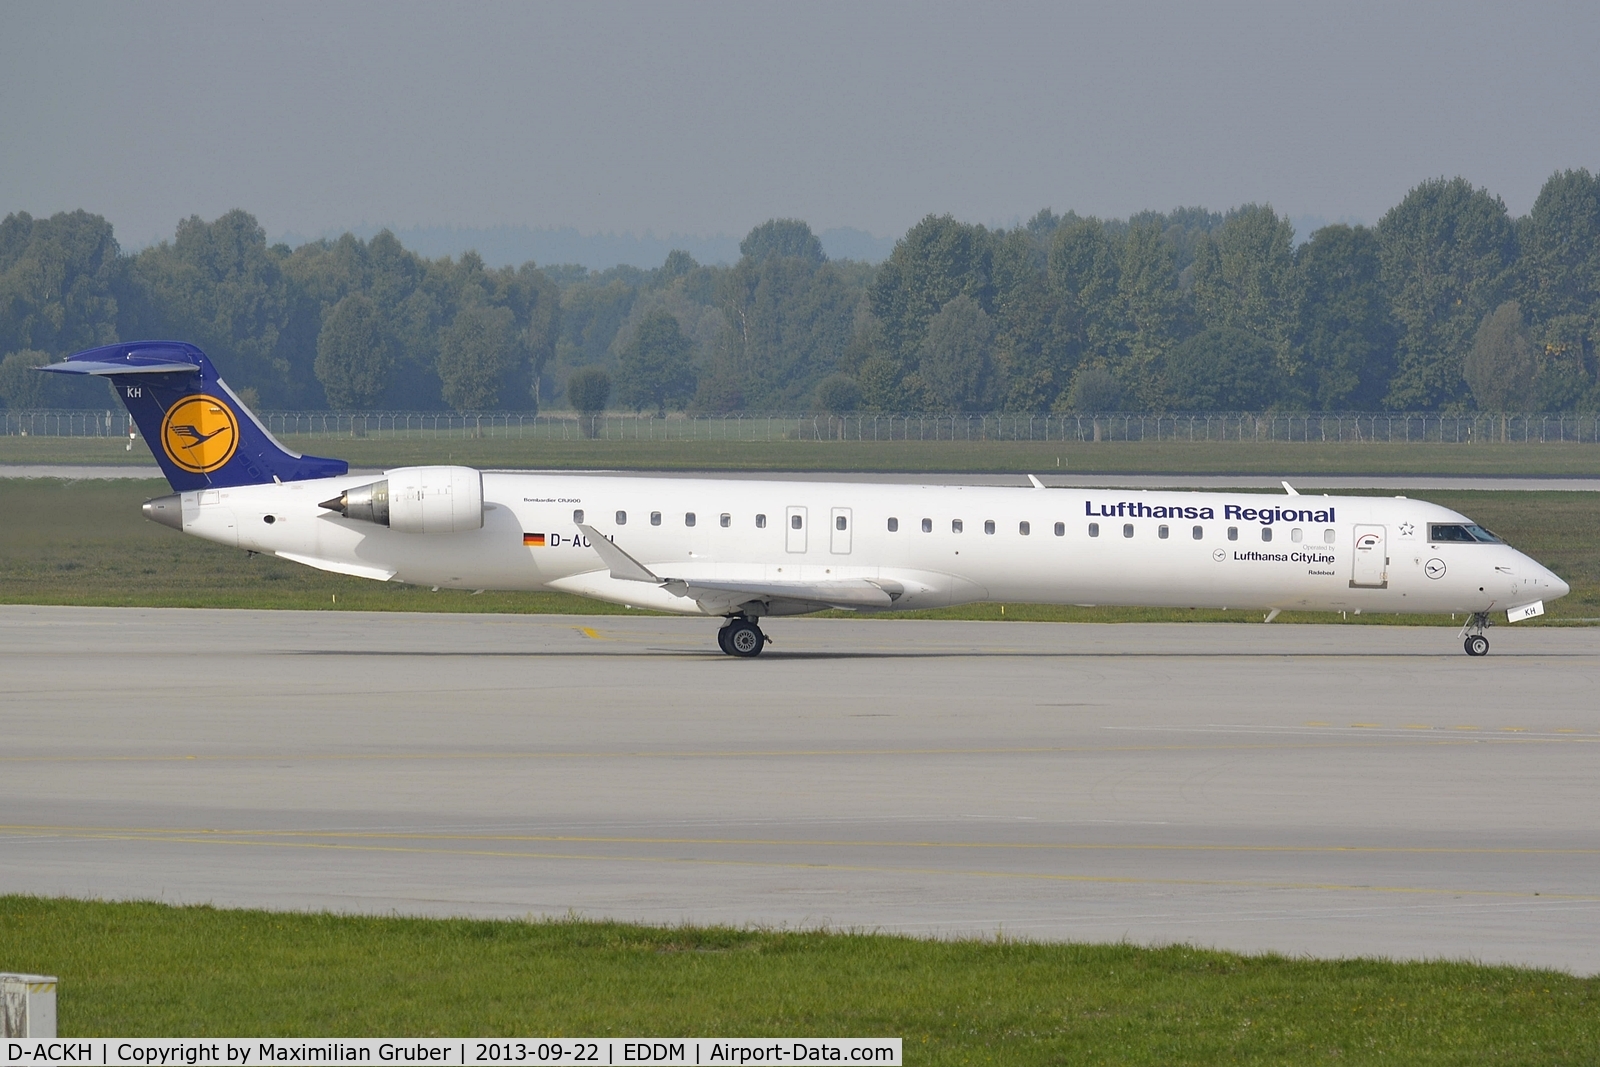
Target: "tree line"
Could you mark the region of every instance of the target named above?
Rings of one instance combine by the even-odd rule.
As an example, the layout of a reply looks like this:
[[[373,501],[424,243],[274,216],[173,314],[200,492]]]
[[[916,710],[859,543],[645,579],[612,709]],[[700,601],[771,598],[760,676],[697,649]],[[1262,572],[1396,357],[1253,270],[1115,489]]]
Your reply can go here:
[[[28,368],[117,339],[174,337],[198,343],[246,398],[267,408],[537,410],[541,405],[599,410],[974,412],[1278,410],[1600,410],[1595,344],[1600,335],[1600,178],[1578,169],[1551,176],[1527,216],[1512,218],[1499,198],[1461,178],[1423,181],[1373,226],[1325,225],[1297,246],[1291,222],[1263,204],[1218,213],[1195,207],[1108,220],[1042,211],[1021,226],[996,229],[931,214],[908,230],[882,265],[829,260],[806,222],[775,218],[750,231],[733,266],[703,265],[677,250],[656,270],[559,265],[489,268],[477,254],[429,259],[406,249],[391,234],[274,246],[247,212],[181,222],[173,239],[125,256],[105,219],[80,210],[39,219],[15,212],[0,223],[0,395],[10,407],[102,405],[104,386],[34,373]]]

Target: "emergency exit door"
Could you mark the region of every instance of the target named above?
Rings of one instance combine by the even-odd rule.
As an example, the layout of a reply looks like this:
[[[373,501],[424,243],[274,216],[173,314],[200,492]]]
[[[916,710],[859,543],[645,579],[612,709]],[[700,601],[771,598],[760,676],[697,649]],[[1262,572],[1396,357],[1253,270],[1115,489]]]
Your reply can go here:
[[[791,553],[804,553],[807,549],[807,534],[806,529],[807,511],[805,507],[792,506],[787,508],[786,517],[786,550]]]
[[[831,513],[830,538],[831,552],[835,554],[847,554],[851,552],[851,539],[852,511],[848,508],[834,508]]]
[[[1388,562],[1386,539],[1386,527],[1379,525],[1357,525],[1354,530],[1354,547],[1351,579],[1349,584],[1353,588],[1386,588]]]

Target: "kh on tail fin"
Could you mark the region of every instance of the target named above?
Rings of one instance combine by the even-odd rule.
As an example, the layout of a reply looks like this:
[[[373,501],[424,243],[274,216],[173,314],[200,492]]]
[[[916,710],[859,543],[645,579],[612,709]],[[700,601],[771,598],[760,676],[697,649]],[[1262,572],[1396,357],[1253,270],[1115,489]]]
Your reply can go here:
[[[65,361],[38,369],[50,372],[94,375],[108,378],[134,419],[174,491],[180,492],[211,488],[314,479],[346,474],[349,465],[343,460],[301,455],[284,447],[219,377],[213,365],[199,348],[183,342],[141,341],[92,349],[72,355]]]

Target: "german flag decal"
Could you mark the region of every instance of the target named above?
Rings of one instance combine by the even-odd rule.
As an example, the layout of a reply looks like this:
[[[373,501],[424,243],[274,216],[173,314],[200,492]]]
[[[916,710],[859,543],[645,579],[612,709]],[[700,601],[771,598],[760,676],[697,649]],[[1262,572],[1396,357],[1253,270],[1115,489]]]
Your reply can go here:
[[[523,535],[523,545],[529,547],[544,547],[546,544],[546,535],[543,533],[525,533]]]

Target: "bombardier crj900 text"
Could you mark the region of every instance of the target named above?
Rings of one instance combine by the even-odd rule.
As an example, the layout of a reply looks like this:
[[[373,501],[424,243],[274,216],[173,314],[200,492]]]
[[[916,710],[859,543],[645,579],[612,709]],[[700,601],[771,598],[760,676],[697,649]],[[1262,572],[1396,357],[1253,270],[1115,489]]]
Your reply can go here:
[[[279,443],[223,382],[200,349],[178,342],[137,342],[86,351],[43,370],[106,376],[128,407],[175,492],[144,504],[147,517],[186,533],[342,574],[442,587],[561,591],[645,608],[724,618],[718,644],[731,656],[757,656],[767,642],[760,619],[837,608],[868,612],[916,609],[982,601],[1352,612],[1465,613],[1465,651],[1483,656],[1491,611],[1505,610],[1512,622],[1543,614],[1543,602],[1568,593],[1566,582],[1458,512],[1411,499],[1055,489],[975,487],[632,477],[428,466],[391,469],[380,479],[349,475],[345,461],[294,454]]]

